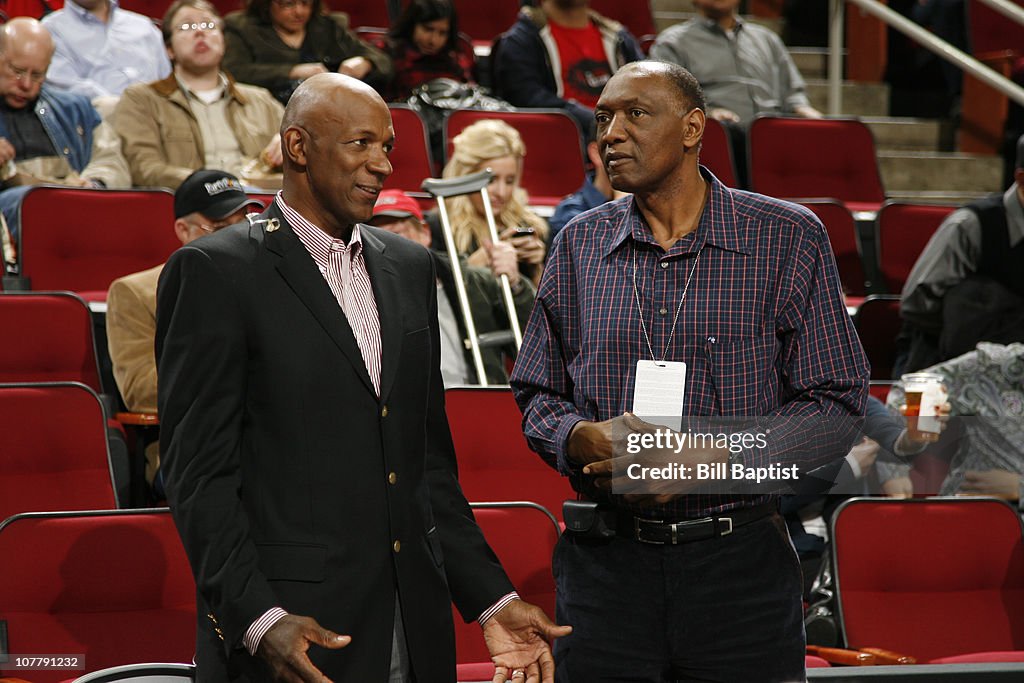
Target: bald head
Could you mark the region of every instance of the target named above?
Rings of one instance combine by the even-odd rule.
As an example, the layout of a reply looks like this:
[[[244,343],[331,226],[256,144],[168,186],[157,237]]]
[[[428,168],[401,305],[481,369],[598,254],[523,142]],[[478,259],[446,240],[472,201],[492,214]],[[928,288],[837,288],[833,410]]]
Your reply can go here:
[[[369,220],[378,193],[392,168],[388,158],[394,143],[394,133],[388,106],[374,90],[359,80],[337,73],[318,75],[304,81],[291,96],[282,121],[281,136],[284,161],[284,199],[327,233],[337,236],[348,235],[353,224]]]
[[[38,20],[20,16],[0,27],[0,59],[4,68],[0,72],[0,93],[9,107],[16,109],[23,108],[34,102],[38,95],[54,52],[54,42],[49,32]]]

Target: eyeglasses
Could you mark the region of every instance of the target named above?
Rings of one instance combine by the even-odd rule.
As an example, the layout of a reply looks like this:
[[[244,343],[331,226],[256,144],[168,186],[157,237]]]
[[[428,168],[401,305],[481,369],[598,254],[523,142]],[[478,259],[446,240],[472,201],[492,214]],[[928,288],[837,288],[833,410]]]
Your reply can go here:
[[[181,32],[208,31],[215,31],[220,29],[220,22],[211,20],[212,21],[204,21],[196,23],[183,23],[175,27],[175,30]]]
[[[34,71],[27,69],[13,66],[8,62],[4,62],[4,66],[16,80],[20,81],[28,77],[32,83],[41,83],[45,80],[46,72]]]
[[[313,4],[314,0],[272,0],[273,4],[283,9],[292,9],[297,6],[301,6],[305,8],[310,8]]]

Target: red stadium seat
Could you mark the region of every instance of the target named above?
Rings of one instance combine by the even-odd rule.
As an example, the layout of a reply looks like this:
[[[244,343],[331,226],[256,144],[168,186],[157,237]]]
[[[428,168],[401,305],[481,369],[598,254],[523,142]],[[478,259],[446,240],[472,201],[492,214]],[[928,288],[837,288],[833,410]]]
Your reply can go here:
[[[459,31],[469,35],[475,44],[484,44],[489,45],[496,36],[512,27],[516,20],[520,7],[520,0],[492,0],[488,2],[482,2],[478,0],[452,0],[458,19]]]
[[[86,671],[139,662],[191,662],[194,654],[196,625],[195,587],[185,554],[167,508],[155,510],[50,513],[17,515],[0,525],[0,605],[0,618],[7,622],[8,652],[29,654],[56,653],[84,655]],[[82,675],[85,671],[31,671],[32,683],[53,683]],[[22,676],[24,672],[5,670],[12,662],[0,663],[0,675]]]
[[[521,184],[528,193],[530,204],[554,206],[566,196],[578,190],[584,179],[584,156],[579,127],[575,120],[564,111],[551,109],[524,109],[512,112],[497,112],[477,110],[459,110],[451,112],[445,123],[445,148],[450,157],[454,137],[470,124],[483,119],[501,119],[519,131],[527,150]]]
[[[899,294],[919,256],[941,223],[956,207],[948,205],[929,205],[890,201],[882,206],[876,218],[876,240],[880,273],[889,292]]]
[[[836,262],[844,292],[847,297],[864,297],[866,293],[865,278],[860,246],[854,217],[844,203],[834,200],[822,199],[820,200],[797,200],[801,204],[815,213],[826,229]]]
[[[641,43],[645,37],[655,36],[658,32],[655,26],[649,0],[590,0],[589,7],[600,14],[624,24],[633,36]]]
[[[384,188],[389,189],[398,189],[409,192],[419,192],[423,180],[435,176],[435,168],[431,157],[429,139],[426,125],[418,113],[407,105],[389,103],[395,135],[396,144],[390,158],[394,173],[385,181]]]
[[[1024,645],[1024,541],[1020,517],[1015,509],[997,498],[957,498],[903,500],[856,498],[844,503],[835,513],[831,522],[832,556],[837,594],[838,615],[848,648],[879,647],[915,657],[921,663],[943,658],[984,655],[985,661],[1019,661]]]
[[[559,536],[559,525],[547,510],[531,503],[510,502],[506,503],[472,503],[473,512],[489,544],[496,554],[520,596],[525,600],[539,606],[550,616],[555,615],[555,585],[551,569],[552,555]],[[494,671],[478,624],[474,621],[467,624],[453,609],[456,631],[456,660],[459,667],[458,680],[490,680]],[[482,672],[486,676],[477,678]]]
[[[706,121],[699,159],[700,163],[707,167],[724,184],[733,188],[738,187],[729,135],[724,126],[717,120],[708,117]]]
[[[858,308],[854,316],[854,322],[871,367],[871,380],[890,380],[892,376],[896,353],[896,339],[901,327],[901,319],[899,313],[900,300],[898,296],[888,295],[873,295],[866,298]]]
[[[85,301],[69,292],[25,292],[0,294],[0,325],[11,333],[6,336],[3,352],[0,356],[0,382],[35,382],[68,381],[81,382],[97,393],[102,393],[91,313]]]
[[[0,384],[0,433],[3,438],[0,457],[0,521],[21,512],[38,511],[100,509],[117,507],[113,475],[107,443],[106,423],[99,397],[86,386],[76,383]],[[15,556],[2,555],[4,564]]]
[[[842,201],[853,211],[876,211],[886,198],[878,167],[872,133],[864,123],[855,119],[811,119],[767,116],[759,116],[751,124],[749,132],[749,167],[751,188],[756,192],[780,198],[834,198]]]
[[[118,277],[157,266],[181,245],[173,231],[173,194],[167,190],[110,190],[40,186],[32,188],[25,196],[21,208],[21,226],[18,250],[22,275],[33,290],[73,290],[88,301],[105,301],[110,283]]]
[[[446,408],[458,463],[460,485],[469,501],[530,501],[540,504],[560,519],[563,501],[577,497],[566,479],[560,475],[528,447],[521,429],[521,415],[509,389],[494,387],[458,387],[445,391]]]

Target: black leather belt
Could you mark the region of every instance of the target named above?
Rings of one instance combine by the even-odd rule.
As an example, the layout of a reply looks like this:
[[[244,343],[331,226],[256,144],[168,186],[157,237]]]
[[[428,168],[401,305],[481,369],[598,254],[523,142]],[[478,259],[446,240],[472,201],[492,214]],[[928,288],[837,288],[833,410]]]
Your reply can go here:
[[[661,545],[673,545],[729,535],[736,528],[771,515],[776,511],[777,503],[773,501],[753,507],[731,510],[715,516],[669,523],[658,520],[639,517],[621,511],[617,518],[616,531],[618,535],[645,543]]]

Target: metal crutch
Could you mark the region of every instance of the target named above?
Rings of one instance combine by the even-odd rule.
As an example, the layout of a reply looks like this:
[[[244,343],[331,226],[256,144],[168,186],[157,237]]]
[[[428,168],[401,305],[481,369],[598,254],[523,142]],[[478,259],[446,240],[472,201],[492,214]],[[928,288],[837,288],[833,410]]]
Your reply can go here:
[[[429,178],[423,182],[422,189],[436,198],[446,246],[453,271],[457,296],[469,339],[471,354],[479,383],[484,386],[488,385],[480,350],[482,346],[499,346],[514,340],[517,353],[522,345],[522,335],[508,276],[503,273],[500,277],[500,284],[511,330],[511,340],[508,331],[500,331],[478,335],[465,287],[461,265],[445,203],[447,198],[480,192],[492,243],[497,243],[499,239],[487,189],[493,177],[493,171],[487,170],[457,178],[443,179]]]

